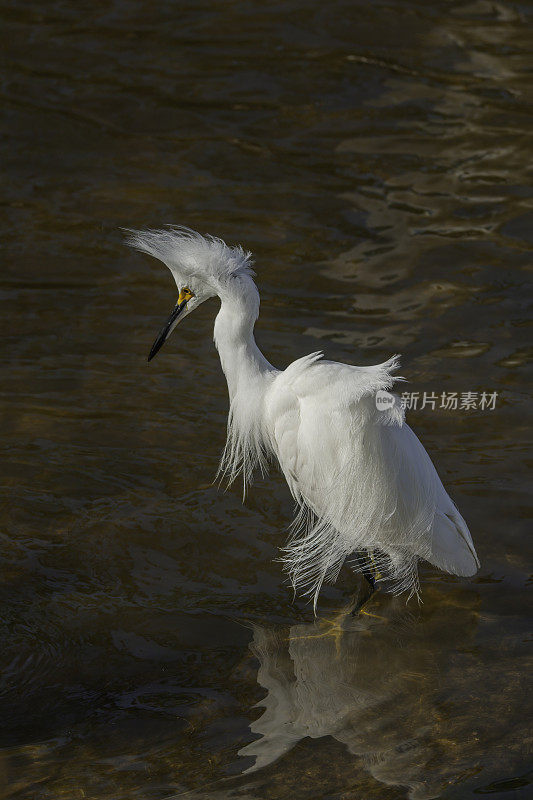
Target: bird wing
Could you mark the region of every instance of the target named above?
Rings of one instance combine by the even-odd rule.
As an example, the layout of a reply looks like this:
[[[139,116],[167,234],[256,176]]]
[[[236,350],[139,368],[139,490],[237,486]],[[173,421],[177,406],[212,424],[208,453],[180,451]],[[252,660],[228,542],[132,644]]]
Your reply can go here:
[[[389,462],[397,462],[396,479],[399,501],[397,515],[390,521],[394,528],[417,530],[423,535],[413,538],[417,546],[408,545],[413,552],[446,572],[462,576],[471,576],[478,570],[479,563],[470,532],[465,521],[446,491],[427,452],[411,428],[405,422],[400,426],[392,426],[381,430],[385,456]],[[426,520],[430,522],[429,529],[425,529]],[[413,519],[420,521],[413,525]]]
[[[320,360],[320,353],[296,361],[276,377],[266,399],[266,413],[272,448],[300,509],[284,556],[295,587],[301,587],[316,598],[324,580],[334,580],[347,557],[358,551],[368,553],[369,565],[391,581],[393,589],[417,591],[417,563],[420,557],[449,572],[462,575],[474,574],[479,564],[467,526],[447,494],[425,449],[406,423],[398,401],[386,412],[376,409],[375,394],[378,390],[389,391],[395,379],[391,372],[399,366],[396,358],[373,367],[357,367]]]

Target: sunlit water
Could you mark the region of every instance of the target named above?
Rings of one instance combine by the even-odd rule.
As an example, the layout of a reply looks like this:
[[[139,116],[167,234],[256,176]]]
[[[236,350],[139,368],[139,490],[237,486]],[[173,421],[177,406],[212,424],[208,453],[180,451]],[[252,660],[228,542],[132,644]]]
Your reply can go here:
[[[530,7],[504,2],[188,2],[3,2],[3,137],[4,191],[2,297],[3,373],[0,653],[1,798],[250,798],[295,799],[526,797],[531,743],[525,682],[528,666],[526,596],[529,497],[527,475],[526,274],[533,235],[530,180],[531,131],[526,112],[531,80]],[[378,594],[360,618],[342,614],[352,588],[348,582],[324,592],[316,621],[308,604],[294,599],[276,558],[293,511],[287,490],[277,473],[256,486],[243,507],[239,486],[223,493],[211,484],[224,438],[227,395],[211,340],[214,302],[187,319],[150,366],[145,355],[176,297],[165,268],[123,248],[118,228],[178,222],[242,243],[255,252],[263,303],[257,339],[277,366],[322,347],[330,358],[369,365],[400,351],[408,392],[498,392],[495,410],[419,408],[408,414],[471,528],[482,564],[478,577],[462,581],[428,568],[422,569],[423,605]]]

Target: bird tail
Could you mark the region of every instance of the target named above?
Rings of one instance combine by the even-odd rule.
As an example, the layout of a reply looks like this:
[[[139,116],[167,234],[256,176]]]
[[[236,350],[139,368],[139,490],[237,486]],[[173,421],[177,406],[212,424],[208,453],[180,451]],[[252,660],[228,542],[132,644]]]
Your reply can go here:
[[[455,507],[445,513],[439,510],[435,515],[433,530],[433,537],[430,552],[424,556],[430,563],[447,572],[460,576],[469,577],[475,574],[480,565],[469,530],[464,520]]]

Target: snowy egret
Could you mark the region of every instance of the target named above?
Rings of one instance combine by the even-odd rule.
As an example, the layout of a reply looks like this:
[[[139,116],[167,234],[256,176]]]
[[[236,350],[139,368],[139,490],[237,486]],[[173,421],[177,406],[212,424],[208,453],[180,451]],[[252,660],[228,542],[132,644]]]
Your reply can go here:
[[[335,582],[344,563],[363,573],[372,589],[377,578],[396,594],[405,590],[419,594],[418,561],[422,558],[450,574],[472,576],[480,566],[467,525],[444,488],[424,447],[404,420],[404,413],[397,401],[386,409],[378,408],[376,393],[390,391],[398,364],[398,356],[376,366],[355,366],[323,360],[320,351],[302,357],[281,371],[272,366],[258,348],[253,333],[260,303],[251,256],[239,246],[230,247],[218,238],[201,235],[186,228],[170,226],[162,230],[128,231],[127,244],[164,262],[174,277],[178,291],[178,301],[149,353],[151,360],[180,321],[206,300],[217,295],[221,303],[214,325],[214,340],[228,385],[230,404],[226,442],[218,473],[232,481],[241,474],[245,490],[255,468],[265,471],[270,458],[277,459],[298,509],[283,557],[295,590],[312,597],[315,607],[323,581]]]

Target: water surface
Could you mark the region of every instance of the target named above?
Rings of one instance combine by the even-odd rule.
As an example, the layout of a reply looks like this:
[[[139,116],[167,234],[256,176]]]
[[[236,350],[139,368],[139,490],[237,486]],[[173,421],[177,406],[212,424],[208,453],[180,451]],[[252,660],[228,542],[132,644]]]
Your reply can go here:
[[[179,797],[301,799],[527,797],[531,740],[525,683],[529,662],[526,588],[529,557],[527,281],[533,226],[531,199],[531,8],[521,3],[485,2],[238,2],[2,2],[4,41],[2,157],[4,168],[3,265],[0,289],[4,325],[0,593],[0,793],[1,798],[125,800]],[[317,620],[306,602],[294,599],[277,558],[293,507],[279,474],[258,483],[243,506],[239,486],[223,493],[211,484],[223,443],[228,397],[211,339],[214,301],[186,320],[150,366],[145,355],[176,298],[171,277],[163,267],[123,247],[119,227],[183,223],[254,251],[263,306],[256,336],[270,360],[281,368],[305,353],[324,348],[329,358],[360,364],[379,363],[399,351],[409,392],[498,392],[495,410],[414,409],[408,416],[471,528],[483,568],[467,581],[422,568],[423,606],[378,594],[362,617],[345,615],[350,581],[323,592]]]

